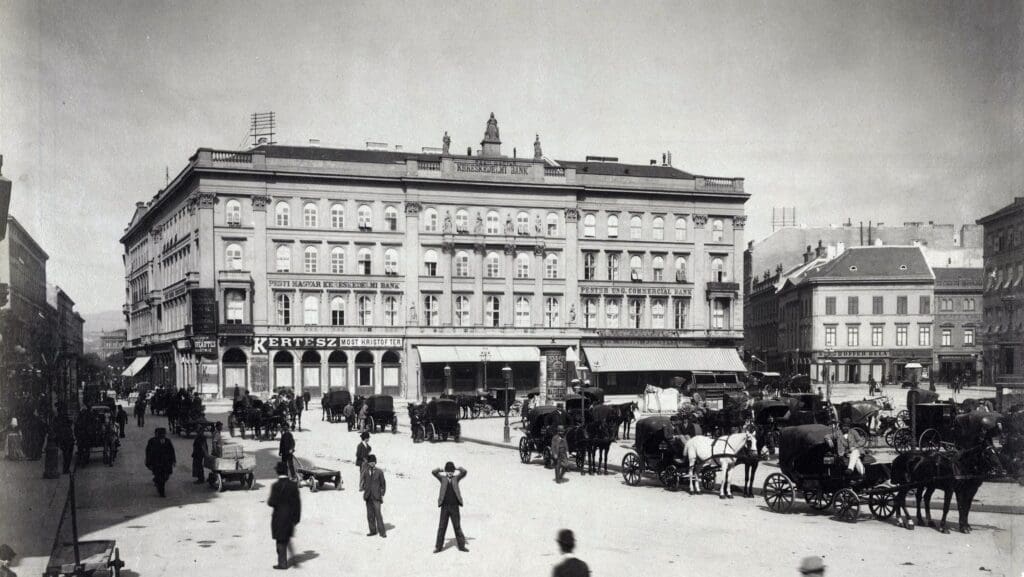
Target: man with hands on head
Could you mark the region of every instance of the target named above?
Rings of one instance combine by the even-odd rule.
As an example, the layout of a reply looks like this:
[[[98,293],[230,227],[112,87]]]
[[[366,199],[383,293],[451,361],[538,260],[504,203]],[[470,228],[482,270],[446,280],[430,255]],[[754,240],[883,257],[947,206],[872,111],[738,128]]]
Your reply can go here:
[[[440,509],[440,517],[434,553],[442,552],[448,524],[450,518],[455,534],[459,551],[467,552],[465,536],[462,531],[460,509],[463,504],[459,483],[466,477],[467,473],[465,468],[455,466],[453,462],[449,461],[445,465],[444,469],[437,468],[432,471],[432,475],[440,481],[440,490],[438,498],[438,505]]]

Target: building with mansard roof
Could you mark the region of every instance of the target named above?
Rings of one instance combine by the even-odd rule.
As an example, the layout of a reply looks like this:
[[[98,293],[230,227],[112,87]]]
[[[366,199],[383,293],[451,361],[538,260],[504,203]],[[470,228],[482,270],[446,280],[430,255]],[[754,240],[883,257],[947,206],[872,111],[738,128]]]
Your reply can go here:
[[[195,388],[208,395],[232,396],[240,387],[262,394],[283,386],[317,395],[335,387],[415,399],[444,392],[502,386],[508,373],[515,387],[557,399],[574,378],[602,385],[609,394],[639,392],[647,384],[664,386],[695,371],[743,371],[737,351],[743,336],[742,263],[745,194],[742,179],[697,176],[663,162],[637,166],[602,157],[560,162],[543,155],[538,137],[531,158],[503,155],[496,118],[491,116],[477,154],[454,155],[446,133],[442,148],[418,153],[376,147],[366,150],[264,144],[245,151],[197,150],[179,175],[148,203],[139,203],[123,237],[126,288],[124,312],[128,323],[126,376],[152,384]]]

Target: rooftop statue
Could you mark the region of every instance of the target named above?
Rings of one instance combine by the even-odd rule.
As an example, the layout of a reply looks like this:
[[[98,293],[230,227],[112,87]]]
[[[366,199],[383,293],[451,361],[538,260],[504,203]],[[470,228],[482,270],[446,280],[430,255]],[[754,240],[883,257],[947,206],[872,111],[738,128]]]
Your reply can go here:
[[[541,144],[539,138],[539,134],[535,137],[534,148],[534,159],[538,160],[542,158],[542,153]]]
[[[446,156],[450,154],[450,148],[451,140],[446,130],[443,137],[442,154]]]
[[[500,143],[500,139],[498,126],[496,118],[492,112],[488,121],[485,133],[484,142],[491,142]]]

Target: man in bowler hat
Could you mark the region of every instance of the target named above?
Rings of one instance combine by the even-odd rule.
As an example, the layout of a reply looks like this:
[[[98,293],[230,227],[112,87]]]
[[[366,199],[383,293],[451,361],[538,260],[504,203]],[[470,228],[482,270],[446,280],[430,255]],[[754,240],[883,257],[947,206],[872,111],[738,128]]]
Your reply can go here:
[[[155,436],[147,442],[145,466],[152,471],[154,481],[160,497],[165,497],[165,485],[171,474],[176,463],[175,451],[171,442],[166,436],[166,429],[162,427],[155,429]]]
[[[566,528],[559,531],[556,541],[557,541],[562,555],[562,561],[554,567],[553,573],[553,577],[589,577],[590,573],[589,568],[586,563],[572,555],[575,545],[574,532]]]
[[[270,496],[267,503],[273,510],[271,523],[272,536],[276,543],[278,561],[274,568],[281,570],[288,568],[288,555],[295,556],[291,550],[291,539],[294,533],[295,526],[300,522],[301,514],[301,503],[298,486],[295,482],[288,477],[288,466],[283,462],[278,462],[275,467],[278,478],[271,487]]]
[[[467,552],[465,537],[462,531],[460,509],[463,504],[459,483],[467,476],[467,470],[461,467],[457,467],[450,461],[445,464],[444,472],[439,468],[433,470],[432,475],[440,481],[440,490],[438,498],[438,505],[440,509],[440,517],[434,553],[441,553],[447,531],[448,523],[450,518],[455,534],[459,551]]]
[[[371,454],[366,458],[365,467],[361,473],[360,486],[366,505],[367,517],[369,528],[368,536],[373,536],[379,534],[382,538],[386,538],[386,528],[382,518],[381,506],[386,489],[386,482],[382,471],[376,467],[377,460],[376,456]]]

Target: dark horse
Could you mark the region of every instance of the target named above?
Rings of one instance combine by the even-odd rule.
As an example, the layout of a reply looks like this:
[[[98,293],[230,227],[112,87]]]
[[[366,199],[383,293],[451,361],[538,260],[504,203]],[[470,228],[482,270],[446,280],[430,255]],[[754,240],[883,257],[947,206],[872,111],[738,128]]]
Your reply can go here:
[[[590,408],[590,416],[589,420],[603,423],[611,435],[613,441],[617,437],[618,429],[621,422],[621,416],[618,406],[613,405],[599,404]]]
[[[921,525],[925,524],[921,516],[921,502],[924,501],[928,526],[935,528],[930,511],[930,501],[935,490],[940,489],[944,492],[943,515],[937,530],[943,533],[949,533],[946,522],[952,496],[957,496],[959,530],[963,533],[970,533],[969,514],[975,495],[986,478],[1001,474],[1002,468],[994,448],[988,443],[956,451],[936,451],[924,453],[907,453],[899,455],[892,463],[893,482],[902,488],[896,493],[897,524],[913,530],[914,525],[906,508],[905,500],[909,490],[916,488],[917,522]]]
[[[585,427],[588,439],[589,439],[588,453],[588,457],[590,464],[590,474],[596,474],[602,470],[604,475],[608,475],[608,457],[611,444],[614,439],[614,434],[617,429],[617,423],[610,427],[608,421],[591,420]]]
[[[751,446],[760,443],[760,438],[755,442],[748,441],[742,449],[736,454],[735,459],[737,462],[744,465],[744,483],[742,496],[746,498],[754,498],[753,490],[754,478],[761,459],[761,455],[757,446]]]
[[[618,409],[619,415],[619,423],[621,423],[624,429],[624,439],[629,439],[629,435],[630,427],[635,420],[635,413],[638,409],[638,405],[636,401],[620,404],[606,405]],[[618,427],[616,427],[613,437],[616,439],[618,438]]]

